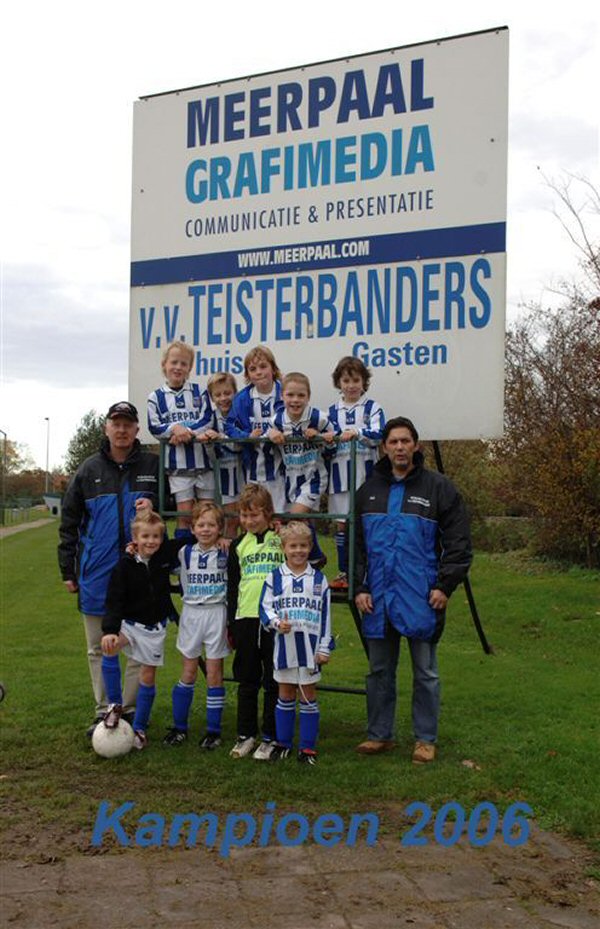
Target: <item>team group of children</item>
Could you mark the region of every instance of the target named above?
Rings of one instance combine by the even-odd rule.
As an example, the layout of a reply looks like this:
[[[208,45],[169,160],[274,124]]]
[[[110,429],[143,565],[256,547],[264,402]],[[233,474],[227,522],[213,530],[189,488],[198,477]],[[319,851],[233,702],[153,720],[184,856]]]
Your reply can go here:
[[[357,438],[356,486],[363,482],[375,464],[385,419],[381,407],[367,396],[370,372],[358,358],[344,357],[331,375],[341,396],[326,413],[310,405],[310,380],[300,372],[281,375],[272,352],[264,345],[252,349],[244,359],[245,388],[238,393],[234,376],[224,372],[211,377],[205,391],[189,380],[195,353],[186,343],[171,343],[161,360],[165,383],[148,396],[149,431],[164,440],[165,469],[179,516],[174,540],[166,540],[163,519],[154,511],[140,510],[132,525],[132,543],[111,576],[102,638],[104,682],[110,707],[103,726],[117,726],[122,705],[119,650],[140,662],[140,683],[134,720],[135,746],[143,750],[154,696],[156,668],[162,665],[168,619],[177,617],[170,596],[170,574],[179,573],[183,602],[176,645],[182,656],[182,676],[172,691],[173,723],[163,742],[174,747],[185,742],[199,664],[204,651],[206,680],[206,730],[199,747],[209,751],[221,745],[221,722],[225,698],[223,659],[234,649],[233,676],[238,683],[237,739],[230,753],[235,759],[251,754],[257,760],[273,761],[290,755],[299,701],[299,762],[315,764],[319,719],[315,685],[333,647],[330,612],[330,587],[323,573],[316,535],[308,521],[293,520],[293,514],[318,512],[322,493],[329,492],[328,512],[342,516],[349,512],[351,439]],[[340,571],[330,586],[347,588],[347,560],[343,519],[336,521],[336,543]],[[259,727],[258,706],[261,686],[264,691],[263,719]],[[292,521],[274,524],[274,514],[290,513]],[[217,480],[221,506],[214,503]],[[238,444],[239,438],[257,441]]]

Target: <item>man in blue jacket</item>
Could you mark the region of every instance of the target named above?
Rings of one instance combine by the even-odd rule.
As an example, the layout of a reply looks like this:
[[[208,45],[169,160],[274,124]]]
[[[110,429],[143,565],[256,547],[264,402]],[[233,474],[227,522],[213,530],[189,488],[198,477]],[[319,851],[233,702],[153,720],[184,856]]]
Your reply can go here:
[[[137,435],[139,429],[137,408],[126,400],[112,405],[107,414],[104,439],[99,452],[86,459],[73,476],[63,500],[58,551],[60,569],[65,586],[69,592],[78,594],[79,608],[83,616],[89,666],[96,707],[96,717],[88,730],[90,737],[96,724],[104,717],[107,707],[101,669],[102,620],[106,609],[106,596],[110,575],[130,540],[130,526],[138,507],[158,505],[158,456],[141,450]],[[124,716],[133,718],[138,682],[139,664],[128,658],[124,683]]]
[[[454,485],[443,474],[425,469],[419,448],[417,431],[411,420],[398,416],[386,424],[382,436],[384,456],[377,464],[371,477],[359,488],[356,498],[356,517],[355,602],[362,615],[363,633],[367,642],[370,668],[367,680],[368,739],[356,748],[360,754],[377,754],[392,749],[396,701],[396,676],[401,637],[406,637],[411,655],[413,675],[412,721],[416,741],[412,758],[415,765],[434,761],[438,727],[440,688],[436,656],[436,645],[443,631],[446,605],[451,594],[466,577],[472,558],[468,520],[464,504]]]

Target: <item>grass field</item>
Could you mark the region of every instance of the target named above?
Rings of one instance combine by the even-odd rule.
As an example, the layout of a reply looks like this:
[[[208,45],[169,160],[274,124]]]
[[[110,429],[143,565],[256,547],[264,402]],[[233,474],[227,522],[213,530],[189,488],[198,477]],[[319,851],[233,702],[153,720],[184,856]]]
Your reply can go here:
[[[291,760],[276,766],[229,759],[227,748],[234,740],[235,685],[228,684],[223,749],[206,756],[195,745],[204,722],[204,686],[198,686],[192,717],[193,737],[181,750],[164,749],[159,742],[170,721],[170,690],[180,671],[173,626],[169,632],[166,664],[159,679],[148,750],[109,762],[95,756],[84,734],[93,712],[82,627],[74,599],[63,590],[56,563],[56,525],[12,535],[2,542],[2,644],[0,677],[8,693],[0,706],[2,733],[2,785],[8,841],[32,831],[50,829],[55,837],[89,836],[100,800],[137,803],[137,812],[263,812],[265,801],[275,801],[279,810],[349,813],[400,811],[412,800],[426,801],[435,809],[452,799],[468,810],[484,799],[504,808],[518,799],[531,804],[538,825],[582,837],[593,844],[600,830],[600,742],[598,735],[599,574],[580,570],[553,573],[519,555],[478,555],[472,573],[474,593],[494,655],[484,656],[473,628],[462,588],[452,597],[446,632],[438,652],[444,692],[438,762],[425,769],[410,765],[412,738],[409,722],[410,676],[406,653],[400,659],[397,750],[375,759],[357,756],[353,749],[365,734],[364,697],[323,693],[319,766],[307,769]],[[328,683],[363,687],[366,662],[348,610],[337,605],[333,618],[339,646],[325,675]]]

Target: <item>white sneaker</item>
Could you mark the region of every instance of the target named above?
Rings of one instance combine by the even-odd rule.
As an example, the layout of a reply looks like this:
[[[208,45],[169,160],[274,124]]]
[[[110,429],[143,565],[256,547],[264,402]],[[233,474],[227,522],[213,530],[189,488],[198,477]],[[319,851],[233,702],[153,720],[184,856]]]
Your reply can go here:
[[[240,758],[244,757],[252,752],[256,743],[256,738],[249,736],[251,737],[239,737],[234,746],[230,752],[230,756],[234,758]]]
[[[254,752],[253,757],[255,760],[264,761],[269,761],[273,752],[275,747],[275,743],[271,741],[271,742],[262,741]]]

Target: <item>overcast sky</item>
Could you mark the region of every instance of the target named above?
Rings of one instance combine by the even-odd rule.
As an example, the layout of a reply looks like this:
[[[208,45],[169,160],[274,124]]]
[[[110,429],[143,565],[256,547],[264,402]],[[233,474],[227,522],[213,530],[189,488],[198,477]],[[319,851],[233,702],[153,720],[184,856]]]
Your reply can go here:
[[[577,270],[574,250],[552,213],[553,197],[542,178],[572,171],[598,182],[597,3],[576,0],[564,5],[501,2],[433,2],[414,9],[405,3],[307,0],[293,7],[277,2],[227,0],[212,5],[176,0],[169,5],[151,0],[87,4],[57,0],[51,3],[19,2],[4,8],[1,61],[3,142],[2,149],[2,408],[0,426],[13,441],[26,443],[39,466],[46,463],[46,419],[50,418],[50,465],[59,465],[79,420],[92,407],[104,413],[111,402],[127,397],[127,365],[132,106],[138,96],[504,25],[511,27],[508,228],[508,316],[513,318],[523,300],[555,301],[551,287]]]

